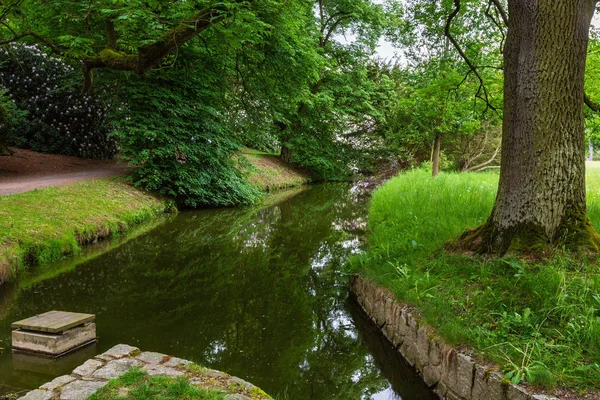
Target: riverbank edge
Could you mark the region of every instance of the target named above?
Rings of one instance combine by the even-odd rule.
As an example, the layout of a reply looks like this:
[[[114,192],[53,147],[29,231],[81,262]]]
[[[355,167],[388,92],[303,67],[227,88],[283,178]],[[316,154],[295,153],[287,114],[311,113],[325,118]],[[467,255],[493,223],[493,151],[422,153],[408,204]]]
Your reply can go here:
[[[214,389],[227,393],[224,399],[239,400],[273,400],[263,390],[248,382],[220,371],[205,368],[186,360],[164,354],[153,352],[142,352],[139,348],[123,344],[118,344],[107,351],[88,360],[83,364],[73,370],[71,374],[58,377],[19,398],[19,400],[85,400],[101,389],[112,384],[114,390],[127,391],[127,388],[119,385],[118,378],[135,368],[139,369],[149,376],[161,376],[186,379],[190,385],[206,389]]]
[[[75,183],[63,186],[49,188],[7,196],[3,196],[3,200],[9,199],[18,203],[31,204],[31,197],[54,191],[66,192],[74,195],[80,203],[92,202],[96,200],[84,194],[80,196],[75,192],[84,186],[95,185],[111,185],[110,189],[119,193],[111,199],[124,210],[112,213],[110,207],[99,209],[90,206],[90,212],[84,217],[91,222],[72,221],[67,218],[69,205],[65,205],[64,218],[66,225],[62,229],[51,234],[41,234],[26,238],[17,236],[3,239],[5,243],[0,243],[0,287],[5,283],[14,282],[25,269],[38,264],[50,264],[80,253],[84,246],[101,241],[113,236],[126,234],[135,227],[141,226],[169,213],[177,213],[173,200],[158,197],[133,187],[119,178],[108,178]],[[43,210],[50,205],[43,202],[35,202],[36,208]],[[13,224],[25,225],[25,222],[16,220]],[[35,226],[28,226],[33,231],[37,230]],[[135,196],[135,202],[131,202],[131,196]]]
[[[450,346],[438,336],[433,328],[423,323],[407,304],[400,303],[389,290],[378,286],[371,280],[360,275],[351,276],[350,289],[361,307],[379,328],[381,332],[412,367],[416,369],[426,384],[440,399],[457,400],[559,400],[553,396],[531,393],[523,386],[515,385],[504,379],[495,366],[477,363],[472,357]]]
[[[79,253],[82,247],[114,236],[127,234],[132,228],[146,224],[165,214],[174,213],[178,211],[173,200],[165,197],[160,197],[136,188],[117,178],[108,178],[75,183],[63,186],[46,188],[41,190],[10,195],[14,200],[49,190],[68,190],[76,185],[92,184],[99,181],[121,182],[123,192],[131,191],[144,197],[142,207],[132,207],[119,214],[102,213],[97,218],[94,226],[85,228],[93,234],[79,232],[77,227],[67,227],[58,236],[41,237],[24,245],[22,238],[13,239],[9,245],[0,242],[0,287],[5,283],[15,282],[23,269],[38,264],[49,264]],[[249,153],[242,153],[251,167],[244,173],[250,183],[264,194],[260,202],[268,202],[268,198],[282,190],[302,187],[311,184],[312,180],[308,175],[291,165],[285,163],[276,156],[249,150]],[[44,202],[36,204],[36,208],[45,209]],[[80,201],[93,201],[93,198],[81,197]],[[42,258],[46,259],[42,262],[38,262]],[[136,214],[132,219],[131,213]]]

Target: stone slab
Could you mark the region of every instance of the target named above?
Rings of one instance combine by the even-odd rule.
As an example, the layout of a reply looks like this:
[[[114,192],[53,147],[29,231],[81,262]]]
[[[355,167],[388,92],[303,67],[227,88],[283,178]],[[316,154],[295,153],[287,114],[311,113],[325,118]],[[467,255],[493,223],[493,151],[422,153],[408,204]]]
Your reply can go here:
[[[108,383],[107,381],[86,381],[78,380],[69,384],[62,388],[60,396],[60,400],[81,400],[86,399]]]
[[[163,365],[169,367],[175,367],[186,366],[193,363],[190,361],[186,360],[176,357],[172,357],[167,361],[162,364]]]
[[[11,324],[12,329],[21,329],[39,332],[60,333],[81,325],[94,321],[95,317],[93,314],[87,314],[58,311],[51,311],[39,315],[15,322]]]
[[[139,352],[139,348],[123,344],[118,344],[113,347],[104,353],[96,357],[104,360],[109,359],[117,359],[127,357],[131,355],[135,352]]]
[[[76,378],[73,377],[68,375],[65,375],[58,377],[51,381],[41,386],[40,389],[48,390],[49,391],[53,391],[74,381]]]
[[[53,393],[49,391],[43,390],[33,390],[25,395],[25,396],[19,398],[18,400],[48,400],[52,399],[53,395]]]
[[[155,352],[143,352],[137,356],[135,358],[146,363],[155,365],[159,364],[167,358],[168,356],[164,354]]]
[[[40,332],[36,332],[24,331],[19,329],[12,331],[12,345],[14,350],[27,352],[44,354],[54,356],[59,356],[96,340],[96,326],[93,322],[88,324],[71,329],[60,334],[55,334]]]
[[[103,366],[104,366],[104,363],[100,361],[92,359],[88,360],[83,364],[73,370],[73,373],[77,375],[84,376],[90,376],[97,370]]]
[[[98,379],[114,379],[119,377],[128,371],[135,367],[141,366],[143,364],[139,360],[131,359],[119,359],[108,362],[105,367],[102,367],[92,374],[92,377]]]
[[[161,365],[156,365],[146,364],[142,369],[150,376],[162,375],[172,377],[176,377],[183,376],[184,373],[176,369],[168,367]]]

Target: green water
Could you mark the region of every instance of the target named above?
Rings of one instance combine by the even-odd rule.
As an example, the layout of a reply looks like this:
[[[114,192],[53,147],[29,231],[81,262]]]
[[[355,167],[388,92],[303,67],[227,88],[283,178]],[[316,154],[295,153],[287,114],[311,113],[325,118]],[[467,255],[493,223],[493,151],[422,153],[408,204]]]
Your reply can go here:
[[[0,394],[34,388],[56,376],[69,372],[88,358],[118,343],[127,343],[145,350],[167,353],[227,372],[252,382],[278,398],[291,400],[324,399],[426,400],[434,398],[409,368],[394,356],[391,348],[381,338],[348,297],[348,278],[342,268],[346,259],[363,246],[360,229],[366,216],[367,195],[346,185],[314,186],[289,198],[272,199],[273,205],[247,209],[208,210],[182,213],[154,229],[82,263],[52,266],[37,271],[37,277],[24,278],[18,286],[0,288]],[[11,354],[10,345],[10,322],[53,309],[96,314],[99,340],[96,345],[57,362]]]

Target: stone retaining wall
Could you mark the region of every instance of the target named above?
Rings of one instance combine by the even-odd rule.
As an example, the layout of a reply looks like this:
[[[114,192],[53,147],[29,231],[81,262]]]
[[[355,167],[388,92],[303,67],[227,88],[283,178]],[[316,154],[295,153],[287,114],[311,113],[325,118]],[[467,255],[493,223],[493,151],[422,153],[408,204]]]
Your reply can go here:
[[[500,373],[477,363],[469,356],[461,353],[436,336],[432,328],[420,323],[413,316],[406,306],[397,302],[392,293],[385,289],[378,287],[371,281],[359,276],[354,276],[351,283],[351,290],[356,296],[359,304],[379,327],[383,334],[396,348],[408,363],[418,371],[427,385],[442,399],[455,400],[557,400],[556,398],[544,395],[530,393],[523,387],[505,381]]]
[[[159,375],[173,377],[185,377],[191,384],[199,387],[217,389],[229,393],[224,397],[229,400],[273,400],[269,396],[255,386],[243,380],[218,371],[205,368],[189,368],[193,363],[189,361],[159,353],[151,352],[142,352],[136,347],[120,344],[77,367],[70,375],[61,376],[20,398],[19,400],[84,400],[106,385],[110,379],[115,379],[135,367],[140,368],[150,376]]]

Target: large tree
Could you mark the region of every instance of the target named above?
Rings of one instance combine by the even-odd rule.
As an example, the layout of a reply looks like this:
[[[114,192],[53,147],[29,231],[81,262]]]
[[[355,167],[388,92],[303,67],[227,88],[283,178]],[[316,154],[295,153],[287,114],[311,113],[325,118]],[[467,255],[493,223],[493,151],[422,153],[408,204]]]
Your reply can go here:
[[[504,70],[505,74],[502,152],[502,165],[496,202],[488,221],[482,226],[464,234],[459,243],[463,249],[502,254],[508,251],[523,252],[543,250],[549,246],[563,246],[570,249],[587,249],[597,252],[600,245],[600,238],[589,222],[586,209],[584,115],[584,76],[590,24],[597,0],[508,0],[508,11],[504,11],[501,0],[490,0],[490,4],[497,8],[499,16],[508,27],[504,55]],[[454,0],[454,10],[448,21],[460,13],[461,0]]]

